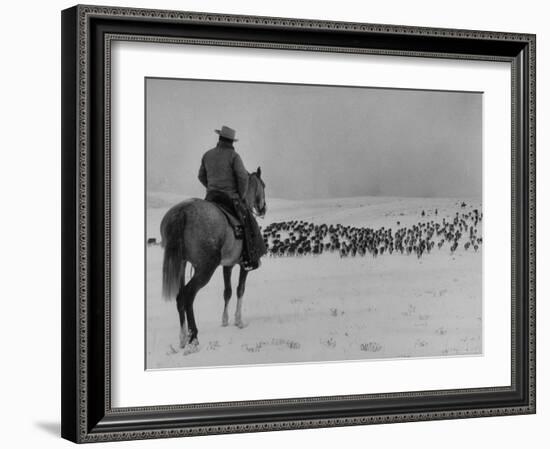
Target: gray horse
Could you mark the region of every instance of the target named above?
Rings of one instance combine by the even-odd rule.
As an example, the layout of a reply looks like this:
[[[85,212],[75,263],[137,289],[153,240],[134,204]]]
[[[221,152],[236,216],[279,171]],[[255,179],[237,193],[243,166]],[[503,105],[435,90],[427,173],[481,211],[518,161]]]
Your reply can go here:
[[[231,273],[234,266],[240,264],[243,241],[235,238],[234,232],[223,213],[211,202],[194,198],[182,202],[172,207],[164,216],[161,223],[162,246],[164,247],[163,274],[163,297],[168,300],[176,297],[180,326],[180,347],[185,349],[185,353],[198,351],[198,331],[193,310],[193,305],[197,292],[208,283],[217,267],[222,264],[225,288],[223,297],[225,302],[222,318],[222,326],[228,326],[228,304],[232,294],[231,281]],[[256,172],[249,174],[249,181],[245,199],[248,207],[261,217],[265,215],[266,209],[264,183],[261,177],[261,170],[259,166]],[[237,291],[237,305],[235,315],[235,325],[242,328],[242,299],[245,289],[247,273],[241,266]],[[194,267],[193,277],[185,284],[185,270],[187,261]],[[186,330],[186,317],[188,330]]]

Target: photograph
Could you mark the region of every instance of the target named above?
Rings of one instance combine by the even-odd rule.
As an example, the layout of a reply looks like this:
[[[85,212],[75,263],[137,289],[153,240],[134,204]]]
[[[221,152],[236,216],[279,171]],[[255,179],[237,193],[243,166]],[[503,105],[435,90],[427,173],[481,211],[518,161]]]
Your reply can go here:
[[[536,148],[538,33],[545,34],[541,13],[530,23],[528,7],[504,19],[485,8],[458,8],[450,18],[432,14],[438,6],[390,8],[378,4],[352,13],[338,4],[329,12],[262,9],[255,3],[249,8],[158,6],[63,5],[58,43],[61,59],[60,96],[60,117],[61,172],[61,276],[53,277],[61,284],[60,381],[61,406],[60,435],[73,443],[165,439],[223,434],[233,442],[238,434],[279,431],[293,440],[329,427],[336,443],[368,428],[369,438],[387,442],[387,423],[417,430],[416,421],[432,427],[445,440],[455,426],[493,427],[481,441],[519,446],[541,422],[540,417],[518,418],[521,426],[505,425],[508,415],[536,415],[537,409],[537,266]],[[36,211],[26,201],[32,232],[5,235],[36,235]],[[404,443],[425,440],[397,431]],[[457,448],[469,443],[462,438],[451,438]],[[26,267],[29,252],[21,252]]]
[[[143,243],[145,255],[145,370],[301,363],[315,363],[435,357],[478,357],[483,355],[483,92],[351,86],[146,77],[144,81],[145,121],[145,233]]]

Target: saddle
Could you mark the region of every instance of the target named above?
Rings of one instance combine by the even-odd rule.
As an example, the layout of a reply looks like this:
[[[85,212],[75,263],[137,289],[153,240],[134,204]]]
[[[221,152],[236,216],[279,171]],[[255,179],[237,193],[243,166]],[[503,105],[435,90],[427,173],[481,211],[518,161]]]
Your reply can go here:
[[[225,205],[221,203],[214,201],[208,201],[217,207],[223,213],[234,232],[235,238],[239,239],[243,239],[244,235],[244,230],[242,225],[238,217]]]

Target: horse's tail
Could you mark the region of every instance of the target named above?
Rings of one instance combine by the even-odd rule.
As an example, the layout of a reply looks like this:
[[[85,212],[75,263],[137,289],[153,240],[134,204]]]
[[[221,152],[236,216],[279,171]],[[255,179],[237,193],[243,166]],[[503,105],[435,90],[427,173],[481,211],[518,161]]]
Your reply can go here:
[[[185,221],[185,217],[183,213],[171,215],[169,211],[162,221],[161,226],[162,244],[164,248],[162,287],[162,295],[166,301],[174,298],[179,291],[181,285],[185,285],[185,272],[186,262],[184,252],[183,229]]]

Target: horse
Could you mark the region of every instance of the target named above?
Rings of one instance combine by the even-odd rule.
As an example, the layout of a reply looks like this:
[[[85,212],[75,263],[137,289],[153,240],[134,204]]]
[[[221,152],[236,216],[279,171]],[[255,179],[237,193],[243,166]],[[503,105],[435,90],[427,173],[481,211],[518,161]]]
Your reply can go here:
[[[241,265],[237,290],[237,303],[235,315],[235,325],[240,328],[244,327],[242,317],[242,303],[248,271],[244,269],[241,263],[241,255],[243,247],[243,240],[237,239],[226,217],[215,204],[202,199],[192,198],[181,202],[169,209],[162,219],[160,228],[164,253],[162,273],[162,295],[167,300],[171,300],[175,295],[180,327],[180,347],[184,349],[184,354],[199,351],[198,332],[193,309],[193,304],[198,291],[208,283],[218,266],[223,266],[224,292],[224,307],[222,317],[222,326],[228,326],[228,305],[232,295],[231,276],[234,265]],[[257,216],[264,218],[267,208],[265,197],[265,184],[261,177],[261,167],[257,171],[249,174],[247,191],[244,196],[245,203]],[[193,275],[187,284],[185,281],[185,271],[187,262],[193,267]]]

